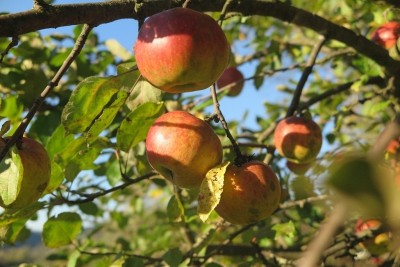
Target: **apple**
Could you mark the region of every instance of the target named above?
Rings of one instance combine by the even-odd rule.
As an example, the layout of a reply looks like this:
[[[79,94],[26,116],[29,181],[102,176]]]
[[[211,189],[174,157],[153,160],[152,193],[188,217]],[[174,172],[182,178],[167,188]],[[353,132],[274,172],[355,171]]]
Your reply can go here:
[[[212,168],[221,163],[223,154],[220,140],[208,123],[200,119],[185,111],[172,111],[164,114],[157,119],[149,129],[146,140],[146,151],[148,160],[151,166],[168,180],[172,182],[176,185],[183,188],[195,188],[199,187],[207,172]]]
[[[372,37],[372,41],[373,41],[378,44],[387,49],[389,49],[393,47],[397,42],[397,40],[400,36],[400,23],[396,21],[390,21],[377,28],[373,33]]]
[[[230,47],[225,35],[218,23],[211,17],[205,14],[186,8],[182,8],[178,7],[153,15],[146,20],[140,29],[136,43],[134,47],[134,53],[136,58],[136,62],[141,74],[153,85],[164,91],[172,93],[178,93],[194,91],[206,88],[212,85],[219,77],[228,65],[230,56]]]
[[[235,67],[228,67],[223,73],[217,81],[217,87],[220,89],[224,88],[225,86],[229,86],[227,95],[230,96],[235,96],[239,95],[243,88],[244,84],[244,77],[242,73]]]
[[[389,251],[390,240],[390,236],[388,232],[384,232],[378,234],[375,236],[363,241],[361,245],[371,253],[371,255],[379,255]],[[366,220],[358,219],[355,226],[355,234],[361,234],[366,231],[375,231],[381,228],[382,224],[380,220],[374,219],[368,219]]]
[[[23,137],[20,145],[18,145],[12,148],[19,156],[21,161],[21,169],[22,173],[20,177],[16,175],[9,175],[11,174],[15,174],[15,172],[10,172],[6,179],[21,179],[16,199],[10,203],[4,203],[4,199],[0,197],[0,206],[7,209],[19,209],[27,207],[36,202],[41,197],[47,186],[50,180],[51,170],[50,160],[46,150],[40,143],[27,137]],[[8,155],[3,161],[4,165],[7,165],[7,160],[12,160]],[[5,145],[2,142],[0,149]]]
[[[297,163],[289,161],[286,161],[286,165],[289,170],[295,174],[300,175],[304,175],[309,169],[311,165],[311,163]]]
[[[295,163],[308,163],[314,160],[320,151],[322,144],[322,135],[320,127],[311,119],[304,117],[291,116],[280,121],[276,127],[274,134],[274,140],[275,146],[279,154],[286,159]]]
[[[230,223],[240,225],[253,223],[264,219],[271,215],[278,207],[281,199],[281,185],[276,175],[268,165],[258,161],[251,161],[238,166],[231,164],[227,167],[224,178],[224,183],[220,201],[214,210],[223,218]]]
[[[390,141],[386,149],[386,153],[387,152],[390,154],[395,155],[399,154],[400,150],[400,143],[398,139],[394,139]]]

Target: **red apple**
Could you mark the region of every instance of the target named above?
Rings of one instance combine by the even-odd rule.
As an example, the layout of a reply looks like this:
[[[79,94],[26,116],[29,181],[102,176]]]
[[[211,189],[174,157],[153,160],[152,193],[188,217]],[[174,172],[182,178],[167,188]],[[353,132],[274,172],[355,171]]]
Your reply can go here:
[[[369,251],[373,255],[379,255],[384,253],[389,250],[390,236],[388,232],[384,232],[378,234],[375,236],[363,241],[361,245]],[[379,229],[382,225],[381,221],[376,219],[370,219],[366,220],[358,219],[355,226],[355,234],[361,234],[366,231],[375,231]]]
[[[221,163],[222,159],[222,146],[218,137],[208,123],[184,111],[172,111],[164,114],[158,118],[150,128],[146,140],[146,150],[148,160],[152,167],[169,180],[178,186],[184,188],[194,188],[199,187],[207,172],[212,168]]]
[[[390,141],[386,149],[386,152],[391,153],[389,154],[395,155],[399,154],[400,150],[400,143],[398,139],[394,139]]]
[[[288,160],[297,163],[308,163],[314,160],[320,151],[322,144],[322,135],[320,127],[311,119],[304,117],[291,116],[280,121],[277,126],[274,133],[274,138],[275,146],[279,154]]]
[[[391,21],[384,24],[378,28],[374,31],[372,36],[372,40],[376,43],[387,49],[389,49],[393,47],[397,42],[397,40],[400,36],[400,23],[396,21]]]
[[[244,84],[244,78],[242,73],[235,67],[230,67],[225,70],[221,76],[217,81],[217,87],[220,89],[224,88],[225,86],[229,86],[228,91],[228,96],[235,96],[239,95],[243,88]]]
[[[34,140],[23,136],[20,146],[16,146],[12,148],[19,156],[21,163],[20,165],[17,162],[16,166],[20,166],[19,170],[20,176],[17,175],[18,172],[10,171],[7,175],[7,169],[0,170],[0,173],[4,174],[0,180],[4,178],[9,179],[20,179],[20,184],[18,187],[16,198],[10,203],[1,196],[0,197],[0,206],[9,209],[18,209],[27,207],[37,201],[41,197],[47,186],[50,180],[51,170],[50,160],[46,150],[41,144]],[[9,155],[0,163],[4,166],[8,165],[12,159]],[[1,186],[8,182],[0,181]],[[1,148],[4,144],[0,146]]]
[[[219,77],[228,65],[230,54],[230,48],[228,42],[224,33],[216,21],[211,17],[205,14],[186,8],[174,8],[154,15],[148,18],[141,27],[134,49],[137,65],[142,75],[151,83],[162,90],[172,93],[179,93],[199,90],[211,86]]]
[[[224,178],[224,183],[223,190],[220,201],[215,210],[220,216],[229,222],[235,224],[247,224],[259,221],[264,219],[271,215],[278,207],[281,197],[281,187],[278,178],[269,166],[261,162],[256,161],[252,161],[239,166],[232,164],[228,166]]]
[[[292,172],[295,174],[300,175],[304,175],[309,169],[311,165],[311,163],[297,163],[289,161],[287,161],[286,164],[287,168]]]

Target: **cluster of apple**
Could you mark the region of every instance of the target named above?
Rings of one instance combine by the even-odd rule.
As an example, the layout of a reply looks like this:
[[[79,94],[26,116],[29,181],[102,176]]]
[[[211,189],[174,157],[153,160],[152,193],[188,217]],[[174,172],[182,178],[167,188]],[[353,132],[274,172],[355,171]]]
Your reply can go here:
[[[2,161],[2,168],[0,171],[0,184],[2,187],[0,193],[0,206],[7,209],[19,209],[27,207],[36,202],[43,194],[50,180],[51,172],[51,166],[49,157],[46,150],[39,142],[27,137],[23,137],[22,140],[12,147],[7,155]],[[3,139],[0,139],[0,151],[4,146],[7,138]]]
[[[224,33],[216,21],[206,14],[185,8],[174,8],[154,15],[147,19],[141,27],[134,50],[138,67],[142,75],[152,84],[165,92],[174,93],[188,92],[203,89],[217,83],[218,88],[228,87],[228,95],[233,96],[238,95],[243,87],[243,75],[234,67],[228,68],[230,53],[230,48]],[[148,161],[155,170],[178,187],[192,189],[200,187],[208,171],[222,164],[223,154],[221,142],[208,122],[204,121],[185,111],[178,110],[165,113],[157,119],[149,129],[146,139],[146,150]],[[246,224],[258,221],[270,216],[279,205],[280,197],[280,183],[275,174],[269,166],[259,161],[248,161],[238,165],[232,164],[228,165],[224,177],[223,191],[219,202],[215,209],[218,214],[226,220],[235,224]]]
[[[276,149],[281,156],[287,159],[287,166],[293,173],[301,175],[305,173],[317,156],[322,146],[322,137],[321,128],[312,119],[305,116],[290,116],[280,121],[277,126],[274,133],[274,141]]]

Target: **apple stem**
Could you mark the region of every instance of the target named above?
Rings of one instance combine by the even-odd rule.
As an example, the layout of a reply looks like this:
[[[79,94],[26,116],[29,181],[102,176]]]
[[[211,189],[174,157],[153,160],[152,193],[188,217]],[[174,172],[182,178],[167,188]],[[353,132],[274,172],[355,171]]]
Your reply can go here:
[[[247,161],[247,157],[243,156],[243,155],[240,150],[239,146],[234,138],[230,132],[228,125],[220,108],[220,105],[217,96],[216,87],[214,83],[211,87],[211,93],[213,101],[215,113],[217,116],[224,130],[226,135],[230,141],[232,145],[234,151],[236,155],[235,162],[236,165],[240,165],[246,162]]]
[[[37,111],[41,106],[47,96],[52,90],[55,86],[56,87],[63,76],[82,49],[91,30],[94,26],[85,24],[80,35],[76,41],[74,46],[68,57],[64,62],[55,75],[42,92],[39,97],[37,97],[29,111],[16,130],[13,134],[0,152],[0,162],[1,162],[12,146],[21,138],[30,122],[33,118]]]

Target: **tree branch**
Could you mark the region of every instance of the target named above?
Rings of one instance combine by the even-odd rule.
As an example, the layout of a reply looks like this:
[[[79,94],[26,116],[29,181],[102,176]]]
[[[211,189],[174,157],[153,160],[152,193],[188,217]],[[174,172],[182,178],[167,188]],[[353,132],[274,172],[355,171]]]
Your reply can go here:
[[[99,3],[64,5],[53,5],[51,11],[39,10],[32,10],[24,12],[0,16],[0,37],[9,37],[43,29],[72,25],[83,24],[85,23],[95,25],[106,23],[121,19],[130,18],[138,20],[139,16],[135,11],[134,6],[139,1],[133,0],[119,0]],[[400,62],[395,60],[389,56],[388,51],[362,36],[347,28],[335,24],[321,17],[299,8],[277,1],[269,2],[258,0],[249,0],[245,1],[235,1],[230,4],[229,9],[230,12],[238,12],[245,16],[256,15],[274,17],[281,20],[311,29],[324,36],[341,42],[372,59],[385,68],[392,75],[397,75],[400,71]],[[141,2],[140,17],[146,17],[166,9],[183,5],[182,1],[174,0],[169,1],[159,0]],[[190,3],[190,8],[200,11],[221,11],[226,1],[224,0],[207,1],[203,0],[192,0]]]

